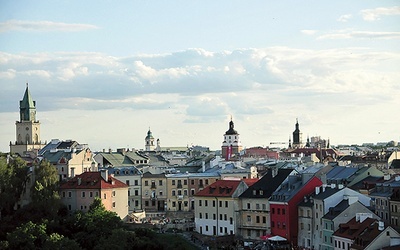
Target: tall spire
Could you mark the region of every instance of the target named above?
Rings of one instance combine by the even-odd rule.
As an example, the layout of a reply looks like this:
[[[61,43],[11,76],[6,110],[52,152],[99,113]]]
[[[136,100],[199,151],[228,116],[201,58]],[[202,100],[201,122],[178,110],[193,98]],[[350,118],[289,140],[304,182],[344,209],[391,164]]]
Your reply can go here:
[[[20,121],[35,121],[36,119],[36,103],[33,99],[30,93],[28,83],[26,83],[26,88],[23,99],[20,102]]]

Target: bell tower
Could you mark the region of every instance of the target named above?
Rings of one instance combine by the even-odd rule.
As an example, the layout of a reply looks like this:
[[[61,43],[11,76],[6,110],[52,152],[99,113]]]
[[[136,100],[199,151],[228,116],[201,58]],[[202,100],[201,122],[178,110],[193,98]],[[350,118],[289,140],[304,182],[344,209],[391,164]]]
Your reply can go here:
[[[226,160],[228,161],[233,160],[237,160],[240,152],[242,150],[242,146],[240,141],[238,132],[234,129],[234,124],[231,116],[231,120],[229,123],[229,127],[228,131],[225,132],[224,139],[221,149],[222,151],[222,157]]]
[[[28,152],[36,152],[46,145],[41,143],[40,134],[40,122],[36,120],[36,103],[33,99],[30,93],[29,88],[27,82],[25,92],[23,98],[19,104],[20,112],[20,120],[16,122],[16,139],[15,144],[10,143],[10,154],[18,154],[21,156],[25,155]]]
[[[150,127],[147,133],[147,136],[145,138],[145,151],[154,151],[156,149],[156,145],[154,143],[154,138],[150,129]]]

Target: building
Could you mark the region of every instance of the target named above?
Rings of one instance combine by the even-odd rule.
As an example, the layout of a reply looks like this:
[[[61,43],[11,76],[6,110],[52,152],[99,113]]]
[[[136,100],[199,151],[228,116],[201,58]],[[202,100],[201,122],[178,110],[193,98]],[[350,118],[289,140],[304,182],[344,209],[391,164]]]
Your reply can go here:
[[[325,214],[322,219],[322,223],[323,227],[322,232],[322,241],[320,249],[325,250],[333,250],[334,248],[333,233],[339,228],[340,224],[347,223],[349,219],[357,213],[362,214],[368,214],[372,215],[371,219],[372,218],[379,220],[380,218],[376,215],[368,208],[359,201],[354,201],[347,199],[348,200],[343,200],[338,204],[334,207],[330,207],[328,213]]]
[[[154,174],[147,172],[142,175],[142,209],[146,211],[146,216],[151,217],[160,217],[164,216],[167,210],[167,181],[166,177],[164,173],[160,174]]]
[[[63,141],[56,139],[54,139],[39,151],[39,155],[37,161],[43,158],[50,162],[57,170],[59,177],[60,181],[70,178],[88,171],[97,171],[97,167],[95,163],[93,158],[93,154],[87,144],[79,144],[78,142],[71,140],[67,140]]]
[[[65,182],[60,185],[60,194],[61,200],[67,207],[70,213],[77,211],[87,212],[96,197],[100,197],[106,210],[116,212],[121,219],[125,220],[128,214],[128,185],[109,175],[107,170],[99,172],[85,172]]]
[[[323,231],[324,225],[322,220],[323,216],[329,212],[329,208],[334,207],[338,204],[344,200],[348,200],[349,204],[359,201],[361,203],[365,206],[370,206],[370,197],[359,193],[349,188],[345,187],[341,185],[337,186],[333,184],[329,186],[325,185],[317,186],[313,195],[313,201],[314,205],[313,212],[314,226],[313,230],[314,248],[318,249],[324,241],[323,235]]]
[[[298,119],[296,119],[295,130],[293,133],[293,141],[292,148],[301,148],[303,146],[302,143],[302,133],[300,131],[299,126]]]
[[[229,129],[225,132],[224,136],[224,140],[222,144],[221,151],[222,149],[222,158],[223,158],[227,161],[233,160],[237,160],[239,158],[239,154],[242,149],[242,146],[240,141],[238,132],[234,129],[234,124],[231,117],[231,121],[229,123]]]
[[[302,201],[304,197],[312,193],[316,187],[322,185],[322,181],[318,178],[314,176],[309,179],[303,178],[301,174],[297,175],[290,175],[278,188],[271,196],[269,200],[270,205],[271,227],[271,231],[272,235],[278,235],[288,240],[293,245],[297,245],[298,241],[298,204]]]
[[[34,101],[31,95],[27,84],[25,92],[23,98],[19,104],[20,112],[20,120],[15,122],[16,128],[16,140],[14,143],[10,142],[10,154],[17,154],[21,156],[25,155],[29,152],[33,152],[37,153],[45,144],[41,142],[40,133],[40,122],[36,118],[36,101]]]
[[[268,199],[270,198],[272,194],[278,187],[294,170],[292,169],[271,169],[264,176],[246,190],[239,196],[240,200],[239,221],[237,228],[238,228],[237,234],[242,236],[244,239],[259,240],[261,236],[271,234],[270,215],[270,208]]]
[[[134,166],[126,166],[124,167],[102,168],[98,170],[107,170],[110,175],[122,182],[128,185],[128,209],[129,213],[143,210],[142,209],[142,193],[141,178],[142,174],[140,170],[139,170]]]
[[[239,197],[248,187],[244,181],[238,180],[218,180],[197,193],[196,193],[194,198],[195,202],[195,227],[197,232],[201,234],[212,236],[235,235],[238,221],[238,216],[237,212],[239,209]]]
[[[154,142],[154,138],[150,129],[150,127],[147,133],[147,136],[145,138],[145,151],[154,151],[156,150],[156,146]]]

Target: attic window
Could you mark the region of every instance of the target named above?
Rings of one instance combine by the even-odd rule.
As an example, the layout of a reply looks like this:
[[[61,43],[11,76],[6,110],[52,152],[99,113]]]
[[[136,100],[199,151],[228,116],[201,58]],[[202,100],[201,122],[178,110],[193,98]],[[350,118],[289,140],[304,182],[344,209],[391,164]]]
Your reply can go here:
[[[256,190],[253,190],[253,195],[256,195]]]
[[[263,195],[263,190],[258,191],[260,192],[260,195]]]

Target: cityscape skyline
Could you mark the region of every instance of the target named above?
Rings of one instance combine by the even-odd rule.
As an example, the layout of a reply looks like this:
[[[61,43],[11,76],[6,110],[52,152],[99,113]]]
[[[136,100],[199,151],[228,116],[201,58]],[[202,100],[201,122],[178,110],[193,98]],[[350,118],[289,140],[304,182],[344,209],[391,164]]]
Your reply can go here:
[[[330,140],[331,145],[372,143],[400,141],[400,117],[396,115],[400,102],[397,97],[400,63],[400,8],[397,1],[360,1],[346,2],[310,1],[309,5],[284,1],[275,4],[257,0],[251,4],[238,1],[226,1],[178,2],[174,4],[158,1],[149,2],[123,1],[118,4],[92,1],[68,1],[31,3],[13,1],[0,4],[0,84],[2,90],[0,101],[0,151],[9,152],[9,142],[16,139],[15,123],[18,119],[19,106],[27,81],[33,98],[37,103],[37,117],[41,124],[41,140],[69,139],[88,144],[94,151],[111,148],[144,148],[144,139],[149,127],[162,146],[178,146],[197,145],[206,146],[213,150],[220,149],[231,115],[244,147],[269,146],[271,142],[288,142],[298,118],[304,143],[307,137],[318,136]]]

